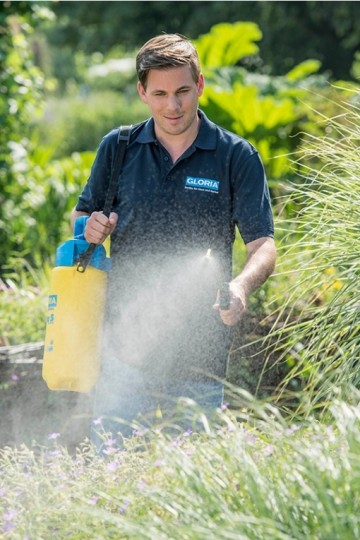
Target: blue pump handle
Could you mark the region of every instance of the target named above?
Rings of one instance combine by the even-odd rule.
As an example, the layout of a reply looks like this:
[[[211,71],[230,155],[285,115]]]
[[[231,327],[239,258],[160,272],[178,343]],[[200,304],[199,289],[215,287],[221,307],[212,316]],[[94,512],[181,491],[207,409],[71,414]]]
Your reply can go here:
[[[83,240],[85,240],[84,232],[85,232],[86,223],[89,218],[90,217],[86,215],[78,217],[75,221],[74,226],[74,239]]]
[[[81,216],[76,219],[74,226],[74,238],[66,241],[57,248],[55,260],[55,266],[72,266],[78,263],[79,257],[80,255],[88,250],[90,244],[85,240],[84,233],[87,220],[90,216]],[[100,244],[95,246],[90,259],[89,264],[98,269],[109,271],[110,267],[110,260],[106,255],[106,251],[103,245]]]

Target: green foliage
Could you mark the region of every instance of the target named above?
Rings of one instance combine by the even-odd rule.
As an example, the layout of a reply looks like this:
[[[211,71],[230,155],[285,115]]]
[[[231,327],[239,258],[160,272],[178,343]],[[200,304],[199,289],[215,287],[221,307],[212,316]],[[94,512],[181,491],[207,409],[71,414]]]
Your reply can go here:
[[[254,41],[261,37],[261,31],[252,23],[218,24],[205,36],[200,37],[195,43],[200,50],[200,56],[207,78],[207,84],[200,102],[202,107],[209,116],[228,129],[234,131],[252,142],[259,151],[264,162],[271,187],[274,187],[274,180],[289,175],[292,171],[289,155],[299,144],[298,133],[302,131],[309,117],[309,111],[302,102],[308,98],[310,89],[324,86],[325,80],[323,76],[314,76],[321,66],[317,60],[308,60],[295,67],[285,76],[271,76],[259,73],[253,74],[235,64],[253,48],[255,53],[257,47]]]
[[[357,51],[355,54],[354,61],[352,66],[351,71],[353,78],[359,81],[360,81],[360,51]]]
[[[45,265],[42,270],[34,270],[27,262],[24,258],[11,258],[9,264],[9,268],[4,271],[5,277],[0,280],[0,341],[12,345],[42,341],[44,337],[47,305],[46,298],[47,291],[49,270]]]
[[[7,197],[4,210],[11,218],[4,223],[2,233],[6,240],[1,253],[7,263],[10,256],[21,253],[32,266],[41,267],[53,257],[55,249],[60,242],[71,233],[69,221],[70,213],[76,202],[79,193],[90,172],[90,168],[94,158],[94,153],[75,154],[71,157],[60,160],[51,160],[51,152],[40,145],[34,147],[29,154],[19,154],[16,167],[17,171],[17,182],[7,186]]]
[[[286,79],[292,82],[302,81],[305,77],[317,72],[321,68],[321,63],[317,60],[311,59],[313,60],[307,60],[302,62],[296,66],[286,74]]]
[[[357,540],[360,531],[359,492],[360,417],[358,408],[339,403],[333,407],[331,428],[312,419],[305,426],[298,423],[289,424],[270,406],[262,407],[239,396],[255,413],[243,412],[240,424],[232,412],[219,413],[217,421],[211,422],[192,404],[183,409],[202,420],[204,433],[179,432],[172,436],[158,430],[124,441],[124,448],[116,448],[112,439],[104,438],[104,455],[99,457],[87,440],[71,456],[61,444],[61,433],[50,433],[47,446],[8,448],[0,449],[0,467],[2,482],[0,505],[0,526],[5,538],[56,538],[75,537],[80,540],[91,538],[162,540],[174,539],[245,540],[280,540],[310,538],[321,540]]]
[[[283,294],[283,304],[278,313],[281,329],[274,332],[283,358],[292,368],[289,376],[282,386],[282,397],[286,396],[295,382],[302,392],[300,396],[300,407],[307,411],[310,403],[315,407],[326,410],[334,397],[340,395],[346,398],[349,384],[359,387],[360,330],[359,305],[360,290],[359,257],[360,190],[359,129],[360,109],[343,104],[343,115],[326,120],[326,138],[308,137],[302,151],[298,153],[296,164],[302,171],[302,182],[291,185],[289,197],[297,210],[291,219],[287,216],[279,218],[278,227],[286,232],[279,243],[278,282],[278,293]]]
[[[212,27],[208,33],[197,38],[196,42],[196,46],[199,56],[201,66],[210,69],[226,66],[233,66],[241,59],[246,56],[250,56],[255,54],[259,51],[259,47],[253,42],[261,40],[262,36],[261,30],[255,23],[249,22],[237,22],[232,24],[228,23],[220,23]]]
[[[19,180],[18,175],[23,172],[22,166],[26,160],[29,146],[30,128],[30,121],[39,113],[41,109],[44,80],[40,70],[34,65],[33,54],[29,45],[29,39],[32,32],[32,28],[29,23],[37,19],[39,15],[36,9],[27,2],[21,2],[18,15],[15,8],[10,2],[3,6],[0,16],[1,31],[2,37],[0,43],[0,85],[1,89],[0,104],[0,242],[2,248],[0,258],[0,268],[6,262],[11,240],[8,235],[9,223],[20,214],[19,204],[21,200],[22,186],[18,191],[17,186]]]
[[[138,99],[129,98],[125,93],[122,94],[110,91],[80,92],[77,95],[60,98],[52,98],[48,100],[46,114],[36,127],[43,144],[54,149],[54,158],[64,158],[75,152],[95,151],[104,135],[121,124],[128,125],[147,118],[148,110],[142,102]]]
[[[56,22],[45,30],[53,52],[54,60],[61,55],[61,51],[65,46],[72,54],[67,63],[59,62],[58,67],[62,69],[69,66],[76,51],[84,51],[87,55],[97,52],[105,53],[120,43],[129,50],[136,48],[155,35],[164,32],[177,32],[194,39],[201,34],[207,33],[211,27],[219,23],[232,23],[238,21],[252,21],[262,29],[262,38],[259,43],[260,55],[266,68],[277,75],[286,73],[295,65],[311,57],[321,61],[323,72],[331,73],[334,78],[349,79],[354,53],[359,49],[360,39],[360,2],[343,1],[339,2],[247,2],[201,1],[179,2],[174,10],[174,3],[169,1],[155,2],[91,2],[91,11],[85,2],[57,2],[52,5],[57,17]],[[261,63],[257,58],[251,57],[252,66]]]

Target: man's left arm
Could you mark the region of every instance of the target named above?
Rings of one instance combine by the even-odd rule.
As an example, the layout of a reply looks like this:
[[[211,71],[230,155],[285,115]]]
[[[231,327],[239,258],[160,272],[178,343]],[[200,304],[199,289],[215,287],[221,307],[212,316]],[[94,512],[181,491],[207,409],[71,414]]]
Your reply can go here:
[[[275,268],[276,258],[276,249],[274,239],[270,237],[262,237],[246,244],[247,254],[247,259],[243,268],[240,274],[233,278],[229,285],[230,289],[230,305],[228,310],[220,310],[220,315],[223,321],[226,325],[233,326],[237,324],[246,310],[249,296],[264,283],[273,272]]]

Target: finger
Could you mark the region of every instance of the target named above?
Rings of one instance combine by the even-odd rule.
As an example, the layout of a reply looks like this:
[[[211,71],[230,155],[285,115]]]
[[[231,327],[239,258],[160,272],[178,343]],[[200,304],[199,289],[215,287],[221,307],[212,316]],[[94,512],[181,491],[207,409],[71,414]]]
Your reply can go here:
[[[90,243],[100,244],[104,241],[107,235],[105,235],[100,231],[95,230],[97,229],[89,229],[85,231],[85,239]]]
[[[94,221],[103,225],[107,225],[109,223],[109,219],[108,217],[104,215],[102,211],[100,212],[97,211],[92,213],[90,219],[92,218]]]
[[[238,323],[239,319],[234,313],[228,311],[224,312],[225,311],[220,311],[220,315],[222,320],[225,325],[230,326],[234,326]]]
[[[111,212],[109,217],[109,221],[112,226],[116,226],[116,225],[118,221],[118,214],[114,212]]]
[[[111,232],[112,226],[111,222],[110,224],[110,219],[101,212],[94,212],[91,217],[89,221],[89,227],[103,234],[107,235]]]

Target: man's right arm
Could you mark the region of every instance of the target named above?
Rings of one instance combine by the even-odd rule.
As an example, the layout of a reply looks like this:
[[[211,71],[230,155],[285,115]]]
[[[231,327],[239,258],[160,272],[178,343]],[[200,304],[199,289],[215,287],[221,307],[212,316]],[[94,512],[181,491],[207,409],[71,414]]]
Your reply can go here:
[[[104,215],[103,212],[94,212],[90,215],[83,211],[79,211],[74,208],[71,215],[71,225],[73,230],[76,219],[81,216],[90,216],[86,223],[84,235],[87,242],[95,244],[102,244],[108,236],[112,233],[116,226],[118,220],[118,216],[115,212],[111,212],[109,218]]]

